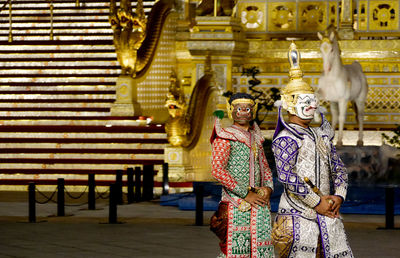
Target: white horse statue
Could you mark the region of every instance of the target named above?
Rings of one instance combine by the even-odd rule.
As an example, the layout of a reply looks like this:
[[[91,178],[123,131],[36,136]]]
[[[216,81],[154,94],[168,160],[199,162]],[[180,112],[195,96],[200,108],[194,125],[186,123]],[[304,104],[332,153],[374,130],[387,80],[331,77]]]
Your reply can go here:
[[[318,32],[318,38],[322,41],[320,47],[323,59],[323,72],[319,80],[319,85],[318,94],[320,98],[330,102],[330,106],[332,118],[332,126],[334,129],[339,121],[339,131],[337,139],[337,145],[342,146],[343,129],[345,120],[348,101],[351,101],[353,109],[356,113],[356,117],[359,128],[359,134],[357,143],[358,147],[363,145],[363,128],[364,110],[368,89],[366,77],[363,73],[361,65],[357,62],[354,62],[350,65],[343,65],[340,56],[340,51],[336,35],[336,31],[328,30],[328,35],[324,36]]]

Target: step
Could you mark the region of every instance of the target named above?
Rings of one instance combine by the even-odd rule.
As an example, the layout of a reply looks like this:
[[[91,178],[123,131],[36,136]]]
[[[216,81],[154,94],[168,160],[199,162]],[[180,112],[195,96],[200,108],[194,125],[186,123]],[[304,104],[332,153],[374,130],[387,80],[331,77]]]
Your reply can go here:
[[[5,72],[0,80],[2,82],[9,80],[13,80],[17,78],[21,81],[32,81],[32,78],[34,78],[38,81],[51,82],[59,80],[65,80],[65,77],[67,77],[69,81],[78,81],[78,80],[82,81],[93,80],[93,76],[98,81],[102,82],[106,81],[110,82],[111,81],[115,81],[115,78],[119,76],[116,73],[112,74],[79,74],[77,70],[73,71],[62,71],[62,73],[57,73],[53,75],[51,74],[46,74],[42,73],[38,74],[26,74],[22,73],[18,74],[14,74],[8,73],[9,71]],[[29,78],[19,78],[20,77],[27,77]],[[99,76],[102,76],[100,80]],[[69,78],[72,77],[74,78]]]
[[[83,117],[86,116],[108,116],[110,115],[110,111],[106,107],[105,109],[99,110],[92,110],[94,111],[83,109],[68,111],[57,110],[49,111],[45,110],[31,111],[25,111],[27,110],[19,111],[1,111],[0,109],[0,117],[7,116],[18,116],[23,117],[28,116],[32,117],[33,116],[39,117],[44,116],[60,116],[58,117],[69,116],[78,115]]]
[[[54,142],[52,143],[29,143],[13,142],[8,143],[0,142],[0,149],[34,149],[57,149],[58,151],[69,150],[91,149],[94,153],[97,150],[110,150],[108,151],[117,150],[124,150],[141,151],[145,152],[150,151],[163,151],[167,144],[155,143],[116,143],[112,144],[104,143],[65,143],[63,144]]]
[[[87,20],[82,20],[72,23],[68,21],[66,22],[62,21],[58,21],[53,24],[53,29],[69,29],[67,28],[73,29],[77,28],[86,29],[95,29],[99,28],[111,30],[110,24],[108,20],[95,21]],[[50,31],[51,25],[48,21],[44,20],[40,21],[36,20],[22,20],[18,21],[12,21],[12,31],[16,30],[16,31],[28,29],[34,30],[39,29],[46,29]],[[4,18],[0,22],[0,28],[3,30],[9,30],[9,20]]]
[[[83,34],[78,36],[72,35],[54,35],[54,40],[64,41],[81,40],[91,40],[95,41],[100,40],[112,40],[114,36],[110,35],[87,35]],[[28,35],[30,36],[24,35],[13,35],[13,41],[22,41],[27,42],[31,41],[44,40],[49,40],[49,35]],[[0,35],[0,41],[7,41],[8,39],[8,35]]]
[[[7,154],[12,154],[10,153],[19,154],[33,154],[32,156],[34,159],[35,154],[44,153],[59,154],[63,153],[74,154],[80,153],[84,155],[89,153],[91,154],[95,153],[102,154],[137,154],[135,155],[142,154],[164,154],[164,149],[120,149],[112,148],[114,149],[100,148],[1,148],[0,153]],[[138,158],[141,156],[137,156]]]
[[[20,185],[27,186],[31,183],[35,183],[35,185],[46,185],[57,186],[57,179],[38,179],[35,178],[31,179],[0,179],[0,185]],[[67,186],[88,186],[88,179],[66,179],[63,183]],[[177,187],[191,188],[193,183],[189,182],[170,182],[169,185],[170,188]],[[111,176],[108,180],[97,180],[96,176],[96,186],[110,186],[110,184],[115,183],[115,175],[113,179]],[[162,187],[162,182],[154,181],[154,187]],[[123,179],[123,186],[127,186],[127,181]]]
[[[159,126],[152,124],[151,125],[141,126],[78,126],[74,125],[68,126],[38,126],[34,125],[30,126],[0,126],[0,132],[7,132],[11,134],[16,132],[21,133],[21,132],[28,133],[36,132],[45,133],[45,135],[57,135],[63,138],[63,134],[60,134],[60,132],[65,133],[73,133],[88,132],[92,133],[87,137],[97,137],[95,133],[112,133],[110,134],[116,133],[139,136],[137,137],[142,138],[148,137],[156,133],[162,136],[165,136],[165,129],[163,126]]]
[[[34,170],[45,169],[58,170],[63,169],[71,171],[71,176],[77,176],[72,172],[77,169],[79,170],[83,169],[96,171],[97,170],[114,170],[125,169],[129,167],[133,167],[137,166],[141,167],[144,165],[154,165],[156,170],[161,171],[162,169],[163,160],[152,160],[149,159],[145,160],[127,160],[127,163],[125,163],[120,160],[114,163],[110,162],[113,160],[89,160],[85,163],[74,163],[68,162],[64,163],[58,162],[54,163],[46,159],[44,163],[38,162],[28,163],[30,162],[21,162],[18,160],[14,163],[0,163],[3,168],[8,170],[7,174],[0,174],[0,178],[23,178],[24,176],[18,174],[18,170]],[[49,177],[54,177],[54,175],[43,175]],[[25,178],[31,177],[28,172],[24,174],[29,174]],[[16,170],[14,174],[10,173],[12,170]]]
[[[27,175],[34,174],[53,175],[58,174],[68,174],[85,175],[90,174],[107,175],[111,175],[116,174],[116,170],[110,169],[100,169],[96,170],[86,169],[76,169],[72,170],[68,169],[3,169],[0,171],[4,174],[14,174],[17,170],[19,174],[23,174]]]
[[[168,140],[165,138],[127,138],[118,137],[112,138],[84,138],[86,137],[80,138],[77,137],[73,138],[62,138],[64,137],[56,138],[48,138],[44,137],[40,138],[24,137],[18,137],[19,135],[12,134],[12,136],[4,137],[0,134],[0,139],[2,143],[45,143],[68,144],[78,144],[82,143],[86,144],[109,143],[115,144],[116,143],[121,143],[144,144],[168,144]]]
[[[94,95],[76,94],[66,94],[61,91],[60,94],[48,95],[50,94],[41,94],[35,93],[23,95],[19,94],[1,94],[0,96],[0,100],[19,100],[26,99],[24,100],[38,99],[42,100],[49,99],[53,99],[51,100],[58,99],[56,100],[73,99],[80,99],[81,101],[85,100],[98,99],[106,99],[111,100],[115,99],[115,94],[98,94]],[[19,84],[14,82],[13,84]],[[2,84],[0,81],[0,85]]]
[[[0,45],[4,45],[7,46],[11,45],[16,46],[24,45],[38,45],[47,46],[52,45],[50,46],[69,45],[80,45],[78,46],[87,45],[99,45],[103,46],[106,45],[113,46],[113,41],[111,40],[95,40],[97,41],[82,39],[84,40],[66,40],[62,41],[58,40],[51,40],[46,39],[42,40],[33,40],[29,41],[29,44],[26,43],[28,42],[22,41],[14,41],[10,43],[11,42],[5,41],[0,41]]]
[[[75,125],[80,126],[140,126],[147,123],[145,121],[124,119],[122,120],[115,120],[107,121],[100,119],[104,117],[94,116],[53,116],[49,117],[44,114],[39,116],[4,116],[0,118],[0,126],[27,126],[31,125],[44,126],[50,125],[67,126]],[[103,116],[106,118],[110,116]]]
[[[53,35],[80,35],[78,36],[87,35],[92,35],[90,36],[97,35],[97,36],[104,35],[113,35],[112,29],[108,27],[97,27],[93,27],[81,28],[83,27],[67,28],[69,27],[64,28],[54,27],[53,30]],[[19,28],[21,27],[15,28],[13,26],[12,33],[13,36],[39,36],[37,35],[47,36],[50,34],[51,28],[39,28],[25,27]],[[9,36],[9,27],[0,27],[0,36]]]
[[[5,42],[0,42],[2,46],[0,50],[2,53],[6,53],[8,51],[15,51],[20,52],[28,51],[32,52],[41,51],[73,51],[78,52],[85,48],[85,51],[89,50],[93,51],[97,50],[102,51],[106,51],[112,53],[115,51],[115,47],[113,46],[112,42],[106,41],[97,42],[87,41],[79,41],[63,42],[62,41],[63,45],[57,44],[61,42],[57,41],[53,46],[53,44],[49,44],[49,41],[38,41],[33,44],[24,44],[24,42],[11,42],[13,43]]]
[[[81,94],[112,94],[114,95],[116,93],[114,89],[111,88],[113,87],[109,87],[109,89],[103,90],[79,90],[79,88],[74,89],[76,90],[70,89],[58,90],[54,90],[51,88],[43,89],[41,90],[34,87],[25,87],[29,89],[25,90],[11,90],[3,89],[7,87],[5,86],[0,86],[0,94],[34,94],[47,95],[68,94],[76,94],[74,95]]]
[[[72,52],[61,53],[57,53],[57,51],[46,51],[46,53],[25,53],[19,50],[18,52],[16,51],[5,53],[2,50],[2,55],[1,60],[5,60],[10,59],[14,60],[27,59],[35,61],[34,59],[47,59],[49,58],[57,60],[58,59],[66,60],[76,59],[80,60],[83,59],[100,59],[98,60],[106,59],[106,60],[111,58],[115,60],[117,56],[115,52],[114,53],[110,51],[104,53],[94,52],[86,52],[81,49],[80,52],[76,51]],[[14,56],[18,53],[19,56]]]
[[[109,85],[102,85],[96,86],[90,85],[86,86],[82,85],[77,87],[78,86],[70,86],[53,86],[49,87],[43,86],[37,86],[33,87],[25,86],[0,86],[0,93],[7,93],[9,94],[15,92],[26,92],[46,94],[52,94],[52,92],[66,92],[66,94],[70,94],[85,93],[87,94],[92,93],[102,93],[115,94],[115,86]]]
[[[0,163],[42,163],[53,164],[57,163],[92,164],[101,164],[105,163],[110,164],[128,164],[132,162],[137,162],[138,164],[142,162],[151,161],[157,162],[164,159],[164,154],[145,154],[123,153],[91,153],[87,152],[75,153],[61,153],[57,152],[51,153],[52,152],[41,153],[4,153],[0,152]]]
[[[39,98],[35,99],[22,99],[22,97],[18,99],[0,99],[0,103],[5,103],[12,102],[14,106],[14,104],[25,103],[25,104],[30,103],[43,103],[47,104],[56,103],[64,103],[62,104],[71,103],[88,103],[86,104],[95,103],[102,103],[109,104],[114,102],[116,100],[112,99],[93,99],[89,98],[85,99],[83,98],[69,99],[44,99]]]

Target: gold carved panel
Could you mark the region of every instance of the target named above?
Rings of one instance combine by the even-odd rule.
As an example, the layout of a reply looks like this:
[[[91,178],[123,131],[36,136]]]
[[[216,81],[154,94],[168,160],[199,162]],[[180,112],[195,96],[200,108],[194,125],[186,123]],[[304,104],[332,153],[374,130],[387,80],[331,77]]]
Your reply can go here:
[[[369,89],[365,111],[372,113],[385,113],[383,112],[397,113],[400,109],[400,88],[395,86],[396,87],[370,87]]]
[[[331,1],[329,2],[328,17],[328,24],[333,24],[336,28],[340,27],[338,26],[339,18],[338,20],[339,12],[339,5],[337,1]]]
[[[240,17],[242,24],[246,31],[265,31],[266,29],[266,6],[264,2],[253,2],[251,3],[242,2],[238,3],[238,16]]]
[[[267,10],[267,23],[268,31],[273,32],[315,32],[325,30],[329,24],[333,24],[338,27],[338,8],[340,1],[336,0],[322,0],[306,1],[308,0],[298,1],[293,0],[291,1],[268,1]]]
[[[370,3],[369,8],[370,30],[398,30],[399,28],[398,19],[399,13],[399,4],[398,0],[392,0],[376,1],[378,0],[373,1],[371,0]]]
[[[354,26],[356,30],[363,31],[399,31],[399,0],[359,0],[357,3],[357,10],[354,16]]]
[[[359,0],[357,4],[357,14],[354,15],[354,25],[355,29],[360,30],[367,30],[367,25],[368,15],[367,17],[368,4],[367,0]]]
[[[300,2],[298,8],[299,6],[299,31],[308,31],[306,32],[321,31],[327,28],[327,2]]]
[[[287,31],[295,31],[297,28],[296,18],[297,14],[296,9],[296,2],[268,2],[268,31],[274,32]]]

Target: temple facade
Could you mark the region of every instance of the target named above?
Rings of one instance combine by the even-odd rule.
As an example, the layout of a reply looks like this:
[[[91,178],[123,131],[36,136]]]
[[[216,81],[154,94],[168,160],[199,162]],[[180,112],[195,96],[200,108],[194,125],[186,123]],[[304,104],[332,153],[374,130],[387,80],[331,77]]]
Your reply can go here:
[[[16,0],[7,2],[1,7],[0,38],[1,49],[0,68],[0,190],[26,190],[27,183],[33,181],[52,189],[57,178],[63,177],[70,186],[78,190],[87,185],[87,174],[95,174],[98,186],[107,186],[115,177],[115,170],[155,165],[155,187],[161,187],[164,163],[168,163],[170,188],[177,192],[190,187],[193,181],[210,181],[211,151],[209,140],[214,122],[213,111],[225,110],[226,92],[245,92],[258,95],[269,105],[273,104],[272,93],[287,84],[289,65],[287,55],[290,43],[294,40],[300,51],[304,78],[311,86],[317,88],[324,69],[318,34],[328,36],[333,31],[337,36],[342,64],[360,63],[367,80],[369,88],[364,111],[364,145],[382,145],[381,132],[390,134],[400,122],[400,8],[398,0],[269,0],[265,1],[239,0],[174,0],[145,1],[115,0],[36,0],[32,1]],[[344,128],[343,145],[355,145],[358,126],[355,113],[349,104]],[[260,109],[261,127],[266,138],[271,138],[277,119],[277,109]],[[331,119],[328,102],[321,100],[321,105],[327,107],[326,118]],[[254,78],[244,71],[254,69]],[[258,84],[249,89],[255,79]],[[230,123],[225,117],[223,123]]]

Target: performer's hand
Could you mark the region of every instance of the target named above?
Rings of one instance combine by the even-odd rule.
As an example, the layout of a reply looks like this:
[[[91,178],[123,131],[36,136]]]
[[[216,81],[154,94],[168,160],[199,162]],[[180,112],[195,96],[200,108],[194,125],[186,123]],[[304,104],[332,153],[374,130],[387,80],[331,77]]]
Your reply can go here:
[[[335,215],[333,211],[332,210],[333,202],[331,198],[331,196],[322,196],[321,199],[320,203],[314,208],[316,212],[320,214],[331,218],[335,218]]]
[[[334,214],[337,219],[339,216],[339,210],[343,201],[344,200],[340,197],[335,195],[330,195],[329,198],[334,202],[332,206],[331,210]]]
[[[267,204],[265,200],[257,194],[255,192],[249,191],[247,195],[244,199],[246,201],[252,205],[253,207],[258,208],[258,204],[259,205],[263,207]]]
[[[272,193],[272,189],[269,187],[256,187],[257,191],[259,188],[262,192],[263,190],[264,196],[261,197],[266,201],[266,203],[269,209],[271,208],[270,202],[270,198]]]

